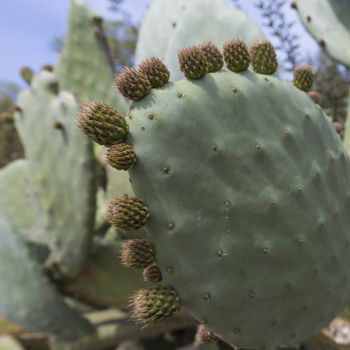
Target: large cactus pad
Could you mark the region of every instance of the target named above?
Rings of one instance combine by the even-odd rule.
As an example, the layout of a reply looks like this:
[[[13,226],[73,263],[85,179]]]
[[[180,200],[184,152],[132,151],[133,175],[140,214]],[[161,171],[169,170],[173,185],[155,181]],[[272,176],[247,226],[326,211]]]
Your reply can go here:
[[[179,309],[179,300],[195,317],[228,343],[242,348],[262,348],[293,345],[306,339],[327,324],[347,303],[350,289],[350,239],[348,234],[350,199],[350,162],[340,140],[320,107],[312,102],[308,95],[289,82],[283,82],[272,76],[255,73],[249,70],[238,73],[222,70],[201,77],[207,68],[201,66],[213,58],[210,53],[204,61],[201,49],[194,47],[180,52],[180,61],[185,75],[196,79],[182,80],[145,93],[144,98],[133,103],[127,117],[130,133],[125,142],[133,146],[137,161],[130,169],[131,182],[138,198],[122,197],[112,201],[108,213],[110,222],[120,227],[135,228],[143,224],[154,247],[149,247],[141,240],[128,245],[123,252],[129,260],[144,261],[143,256],[155,253],[157,264],[147,267],[146,275],[163,279],[164,284],[150,290],[140,290],[132,299],[134,319],[146,325],[170,315]],[[272,74],[276,69],[276,56],[270,43],[262,40],[250,49],[253,66],[256,71]],[[225,59],[230,62],[230,69],[242,68],[241,57],[250,58],[243,42],[232,40],[225,48]],[[129,76],[120,76],[122,86],[137,78],[142,83],[139,72],[127,70]],[[295,85],[300,85],[296,74]],[[218,51],[211,49],[216,58]],[[115,155],[123,158],[123,152]]]

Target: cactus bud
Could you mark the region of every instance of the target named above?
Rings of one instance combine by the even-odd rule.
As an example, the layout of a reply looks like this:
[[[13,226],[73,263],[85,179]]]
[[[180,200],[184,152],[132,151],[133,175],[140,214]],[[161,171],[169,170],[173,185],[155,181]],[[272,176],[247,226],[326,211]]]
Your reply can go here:
[[[159,286],[151,289],[142,289],[134,294],[130,301],[130,306],[132,309],[132,317],[135,322],[145,326],[151,325],[157,321],[163,320],[171,316],[181,309],[181,302],[179,297],[175,291],[170,287],[163,286]]]
[[[209,42],[204,42],[200,47],[204,55],[207,62],[207,72],[210,73],[218,71],[223,67],[223,59],[222,55],[220,51],[213,43]]]
[[[267,40],[258,40],[251,46],[250,51],[253,68],[256,73],[270,75],[275,73],[277,69],[278,65],[276,53],[274,48],[272,44]]]
[[[143,269],[150,265],[155,261],[155,257],[154,250],[151,244],[145,239],[135,239],[126,241],[122,244],[121,259],[122,266],[134,268],[139,268]]]
[[[112,145],[107,151],[106,157],[106,161],[109,165],[118,170],[128,170],[136,161],[136,155],[134,150],[130,145],[123,143],[119,143],[121,144]]]
[[[131,230],[138,229],[145,225],[150,215],[149,210],[146,204],[141,199],[135,198],[131,198],[126,195],[120,198],[114,198],[111,202],[108,208],[107,213],[107,220],[113,225],[119,228],[127,230]]]
[[[139,69],[140,72],[145,75],[153,88],[155,88],[160,87],[164,85],[168,82],[170,77],[170,73],[168,69],[164,63],[158,58],[154,57],[151,57],[153,58],[148,59],[140,64]]]
[[[53,66],[49,64],[44,64],[46,65],[43,65],[41,69],[44,71],[52,72],[54,71],[54,67]]]
[[[338,122],[333,122],[333,126],[335,130],[339,135],[343,129],[343,126]]]
[[[319,104],[319,103],[321,99],[321,95],[316,91],[312,91],[308,92],[308,94],[311,99],[314,103]]]
[[[299,89],[303,91],[307,92],[310,90],[313,83],[313,72],[311,67],[306,65],[299,65],[301,66],[297,66],[294,70],[294,75],[293,84]]]
[[[29,85],[30,85],[34,74],[32,69],[29,67],[24,67],[20,69],[20,74],[23,80]]]
[[[228,69],[234,72],[241,72],[247,70],[250,64],[250,56],[248,48],[246,44],[242,40],[238,39],[234,39],[224,43],[224,58],[227,65]]]
[[[104,102],[91,102],[84,105],[81,109],[78,115],[78,125],[82,132],[94,141],[107,147],[123,141],[128,132],[128,126],[124,117],[115,109],[111,107]]]
[[[141,72],[135,69],[126,67],[116,78],[115,83],[117,87],[123,96],[132,100],[136,101],[141,99],[147,95],[151,89],[151,85],[146,76]]]
[[[144,281],[154,283],[158,283],[162,281],[162,277],[161,272],[158,266],[154,263],[145,268],[143,272]]]
[[[199,46],[192,46],[187,48],[182,49],[178,54],[180,69],[188,79],[200,79],[206,75],[207,69],[207,61],[204,54]]]
[[[202,324],[198,326],[197,331],[195,338],[195,340],[197,344],[201,344],[212,343],[218,341],[218,337],[211,331],[210,331],[206,325]]]

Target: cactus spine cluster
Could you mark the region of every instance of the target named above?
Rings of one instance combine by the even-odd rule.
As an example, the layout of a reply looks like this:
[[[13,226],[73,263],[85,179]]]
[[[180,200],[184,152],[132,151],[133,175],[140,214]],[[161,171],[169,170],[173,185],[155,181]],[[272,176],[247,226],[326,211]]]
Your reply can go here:
[[[306,339],[328,323],[347,302],[350,282],[347,270],[350,260],[350,244],[347,233],[349,222],[348,211],[350,194],[347,190],[350,173],[348,157],[330,123],[321,110],[305,92],[309,89],[312,76],[310,68],[300,67],[295,71],[294,85],[271,76],[277,69],[276,54],[268,41],[256,41],[248,50],[243,42],[235,39],[224,45],[224,59],[231,72],[221,68],[218,49],[207,43],[179,51],[179,65],[187,79],[174,83],[170,82],[150,91],[144,75],[134,84],[147,62],[132,70],[127,70],[117,78],[117,85],[123,94],[134,100],[127,116],[129,131],[124,142],[134,149],[137,160],[129,169],[133,187],[139,198],[116,198],[110,204],[108,217],[112,224],[126,229],[145,228],[155,253],[155,261],[147,259],[151,248],[144,242],[129,243],[123,252],[127,265],[145,268],[143,276],[155,276],[159,268],[161,285],[137,292],[131,299],[134,319],[143,325],[171,316],[183,305],[203,324],[198,331],[198,341],[221,339],[232,345],[245,348],[261,348],[294,345]],[[95,117],[80,114],[78,124]],[[213,73],[213,62],[219,63]],[[255,72],[248,69],[249,61]]]

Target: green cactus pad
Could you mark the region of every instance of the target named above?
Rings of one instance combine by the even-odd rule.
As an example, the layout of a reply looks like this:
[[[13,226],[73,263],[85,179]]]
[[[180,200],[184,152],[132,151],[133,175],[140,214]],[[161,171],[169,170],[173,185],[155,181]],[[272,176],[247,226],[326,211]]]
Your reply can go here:
[[[69,18],[68,31],[65,40],[64,46],[56,70],[62,89],[70,92],[79,97],[80,101],[86,102],[92,99],[97,100],[103,100],[118,108],[123,113],[127,111],[127,105],[124,99],[113,87],[112,72],[108,62],[106,54],[102,49],[103,44],[96,34],[97,28],[95,19],[96,17],[90,9],[85,5],[83,0],[71,0],[71,6]]]
[[[315,38],[325,50],[332,58],[349,67],[350,67],[350,2],[347,0],[298,0],[296,3],[298,12],[301,19],[306,28]]]
[[[188,1],[184,0],[179,0],[175,1],[169,0],[153,0],[150,5],[145,17],[140,27],[136,50],[136,63],[138,64],[151,57],[158,57],[164,61],[167,45],[170,37],[176,28]]]
[[[86,335],[91,334],[93,330],[89,323],[76,312],[67,306],[59,295],[49,283],[42,273],[40,266],[33,261],[22,240],[17,236],[3,216],[0,216],[0,277],[1,281],[0,286],[0,316],[20,325],[21,325],[29,330],[42,333],[54,335],[60,338],[67,339],[76,339]]]
[[[30,164],[29,169],[31,180],[37,191],[37,195],[41,206],[47,214],[47,220],[45,228],[51,238],[51,246],[54,252],[53,260],[57,262],[64,273],[76,275],[84,265],[89,250],[94,227],[95,203],[95,162],[91,143],[77,128],[75,118],[78,109],[78,105],[73,96],[65,92],[59,92],[55,74],[44,71],[33,78],[32,87],[20,93],[18,99],[18,104],[21,110],[15,114],[17,127],[26,150],[26,156]],[[57,123],[62,127],[56,128]]]
[[[239,74],[228,71],[213,72],[196,81],[185,80],[167,84],[163,88],[154,90],[142,100],[132,104],[130,111],[128,143],[134,147],[139,161],[130,169],[131,182],[137,196],[144,199],[150,209],[150,218],[145,227],[156,254],[157,264],[161,270],[164,284],[171,286],[178,294],[184,306],[200,321],[229,344],[244,348],[271,348],[281,344],[288,346],[303,341],[326,325],[349,302],[350,282],[350,240],[348,236],[350,200],[350,164],[339,137],[322,111],[305,92],[299,90],[290,82],[283,82],[272,76],[259,75],[249,70]]]
[[[50,239],[44,229],[45,217],[45,212],[43,211],[37,198],[37,194],[31,183],[29,173],[29,165],[27,160],[20,159],[13,162],[0,170],[0,212],[8,218],[16,231],[25,240],[30,242],[48,245],[50,244]]]
[[[210,41],[217,46],[221,48],[224,42],[234,37],[238,37],[249,43],[264,37],[258,26],[241,11],[237,9],[225,0],[194,0],[187,3],[183,12],[179,18],[179,22],[173,33],[169,38],[164,61],[172,73],[172,79],[177,80],[182,78],[184,74],[180,73],[176,55],[178,51],[183,48],[206,41]]]

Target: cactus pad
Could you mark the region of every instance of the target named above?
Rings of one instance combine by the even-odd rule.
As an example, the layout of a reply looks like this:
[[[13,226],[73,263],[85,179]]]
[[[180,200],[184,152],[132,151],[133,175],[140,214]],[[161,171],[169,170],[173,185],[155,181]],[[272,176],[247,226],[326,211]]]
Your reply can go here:
[[[109,64],[103,43],[98,35],[98,22],[94,13],[86,6],[82,0],[71,0],[68,29],[63,48],[56,70],[62,89],[70,92],[79,97],[80,101],[86,102],[92,99],[103,100],[116,107],[123,112],[127,110],[127,104],[123,97],[113,89],[112,72],[112,68]]]
[[[51,334],[63,339],[75,339],[92,333],[93,330],[89,323],[76,312],[65,304],[62,298],[49,283],[42,273],[41,267],[33,261],[24,244],[12,229],[4,217],[0,217],[0,277],[1,281],[0,288],[0,312],[1,316],[30,330],[38,332]]]
[[[91,142],[81,134],[75,123],[75,116],[78,109],[78,105],[75,99],[70,93],[60,92],[57,80],[54,74],[50,72],[44,71],[33,78],[31,88],[23,91],[19,94],[18,101],[20,111],[15,114],[16,125],[26,150],[26,156],[29,162],[29,174],[41,206],[47,214],[47,220],[45,228],[51,240],[50,244],[54,254],[53,258],[60,266],[64,273],[73,275],[79,272],[84,264],[89,250],[94,227],[96,182],[95,175],[95,163]]]
[[[10,163],[0,171],[0,210],[2,214],[6,216],[20,236],[26,241],[32,242],[40,244],[50,245],[50,239],[44,229],[45,219],[46,214],[41,207],[37,198],[37,194],[31,183],[29,172],[29,165],[27,160],[20,159]]]
[[[149,95],[132,105],[128,119],[130,131],[127,141],[134,148],[139,161],[129,170],[136,195],[146,200],[151,216],[145,227],[156,252],[157,264],[161,270],[164,283],[174,288],[186,308],[220,337],[233,345],[246,348],[295,344],[307,338],[329,322],[347,303],[350,285],[350,277],[347,271],[350,261],[350,241],[348,237],[350,196],[349,188],[350,168],[348,157],[330,123],[318,106],[314,104],[306,93],[289,83],[248,70],[238,74],[228,71],[211,73],[198,80],[182,80],[151,91]],[[258,53],[267,57],[270,51]]]
[[[347,0],[298,0],[296,3],[296,7],[300,17],[307,30],[312,34],[319,43],[332,58],[349,67],[350,67],[350,2]]]

